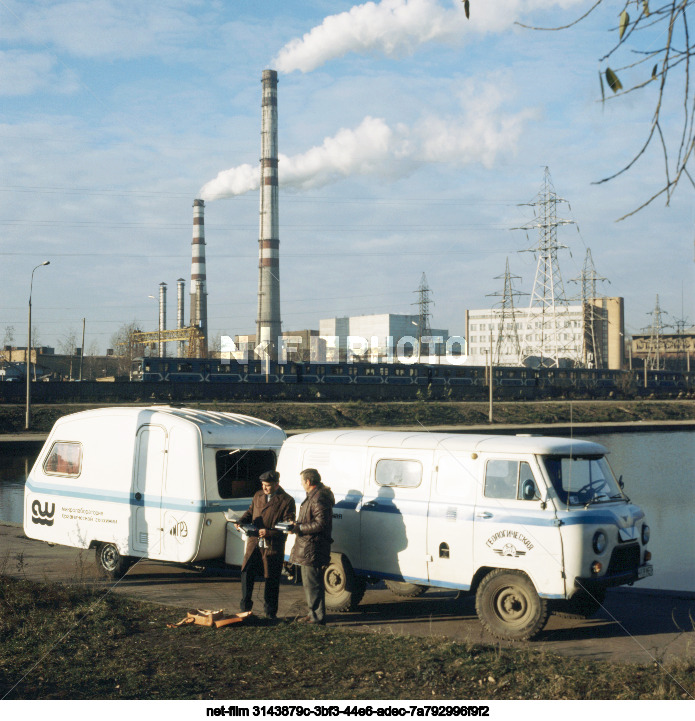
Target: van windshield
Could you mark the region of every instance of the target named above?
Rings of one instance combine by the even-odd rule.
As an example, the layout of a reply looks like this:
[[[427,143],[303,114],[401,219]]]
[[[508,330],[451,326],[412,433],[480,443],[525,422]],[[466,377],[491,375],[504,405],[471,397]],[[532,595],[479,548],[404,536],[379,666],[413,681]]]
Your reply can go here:
[[[621,500],[625,498],[604,456],[543,456],[542,460],[544,464],[549,478],[562,504],[571,506],[610,501]]]
[[[217,486],[220,498],[226,499],[252,497],[261,487],[259,476],[267,471],[275,469],[276,461],[275,453],[269,450],[230,449],[217,451],[216,456]]]

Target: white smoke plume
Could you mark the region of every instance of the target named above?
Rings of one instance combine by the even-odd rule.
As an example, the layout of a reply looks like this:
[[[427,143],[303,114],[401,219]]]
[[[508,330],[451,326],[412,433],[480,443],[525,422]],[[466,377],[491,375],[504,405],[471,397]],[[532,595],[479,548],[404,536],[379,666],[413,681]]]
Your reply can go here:
[[[467,21],[462,0],[450,0],[448,10],[437,0],[384,0],[354,6],[349,11],[329,16],[302,37],[293,39],[283,47],[271,64],[283,74],[298,70],[305,73],[315,69],[330,60],[352,52],[360,54],[381,53],[387,56],[401,56],[412,52],[420,45],[431,42],[458,44],[474,33],[500,32],[510,27],[516,20],[532,11],[559,6],[565,9],[584,0],[472,0],[470,17]]]
[[[465,113],[451,117],[427,116],[411,127],[401,124],[391,127],[382,119],[367,116],[355,129],[343,128],[320,145],[294,156],[279,155],[279,184],[283,188],[307,189],[325,186],[343,178],[361,175],[394,179],[408,175],[425,163],[449,163],[460,167],[477,162],[489,168],[500,152],[513,154],[526,121],[532,117],[530,110],[503,116],[497,111],[502,102],[502,92],[490,85],[473,103],[468,98]],[[217,177],[204,185],[198,197],[208,201],[230,197],[259,189],[260,168],[244,164],[219,173]]]

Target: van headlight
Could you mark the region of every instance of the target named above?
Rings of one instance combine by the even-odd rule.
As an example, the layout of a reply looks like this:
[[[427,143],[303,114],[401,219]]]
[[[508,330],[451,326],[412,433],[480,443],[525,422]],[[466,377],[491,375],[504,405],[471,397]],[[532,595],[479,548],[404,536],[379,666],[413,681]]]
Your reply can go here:
[[[592,544],[594,552],[600,555],[605,551],[607,544],[607,539],[605,533],[602,531],[598,531],[594,534]]]
[[[647,544],[650,538],[650,529],[648,525],[644,524],[642,527],[641,536],[643,546]]]

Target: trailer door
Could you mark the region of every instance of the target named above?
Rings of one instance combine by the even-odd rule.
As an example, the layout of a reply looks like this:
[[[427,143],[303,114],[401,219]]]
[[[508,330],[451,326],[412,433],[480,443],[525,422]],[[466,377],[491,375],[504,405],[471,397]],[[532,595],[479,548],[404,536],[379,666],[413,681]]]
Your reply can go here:
[[[154,425],[143,425],[137,433],[132,503],[135,507],[134,520],[131,537],[131,543],[133,550],[141,552],[147,557],[155,557],[161,554],[163,529],[162,516],[162,490],[166,460],[167,433],[163,427]]]

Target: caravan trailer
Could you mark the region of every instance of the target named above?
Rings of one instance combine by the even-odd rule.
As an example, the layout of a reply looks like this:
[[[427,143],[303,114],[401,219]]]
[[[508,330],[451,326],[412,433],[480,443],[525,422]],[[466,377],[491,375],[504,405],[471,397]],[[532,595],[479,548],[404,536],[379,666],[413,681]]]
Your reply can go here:
[[[551,610],[589,616],[599,608],[609,587],[632,583],[653,573],[647,548],[650,532],[643,511],[622,492],[622,480],[616,480],[606,460],[607,449],[594,442],[546,437],[353,430],[315,432],[293,436],[283,444],[278,464],[285,490],[300,500],[299,472],[305,468],[316,468],[335,496],[331,563],[325,572],[326,606],[337,611],[353,609],[361,600],[367,583],[383,580],[399,596],[417,596],[431,586],[475,593],[477,615],[490,633],[505,639],[530,639],[542,631]]]
[[[260,486],[259,475],[275,468],[278,452],[286,436],[281,429],[270,423],[243,415],[164,406],[103,408],[65,416],[56,422],[26,481],[24,505],[24,530],[27,537],[65,546],[96,549],[97,562],[106,576],[119,577],[140,557],[183,563],[219,559],[240,565],[244,540],[224,518],[227,510],[243,512]]]

